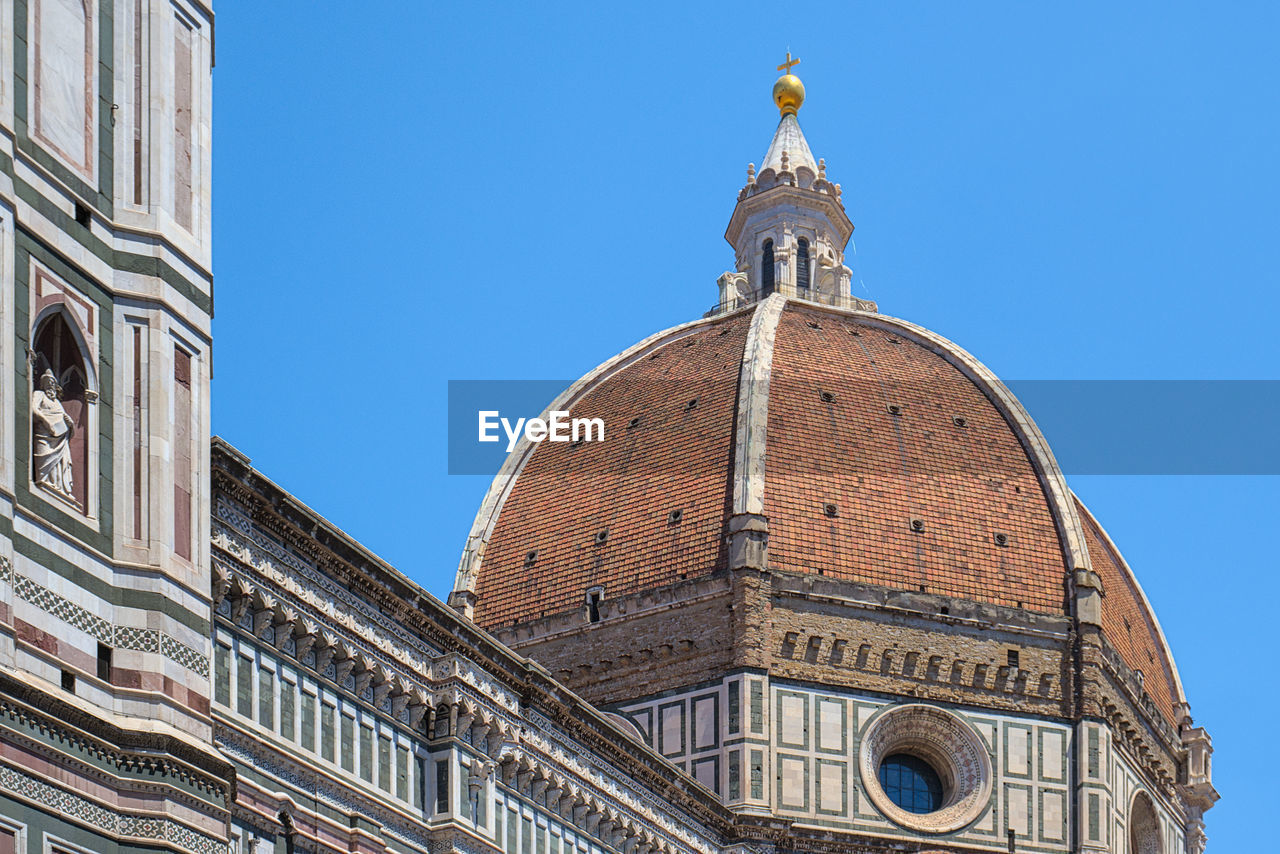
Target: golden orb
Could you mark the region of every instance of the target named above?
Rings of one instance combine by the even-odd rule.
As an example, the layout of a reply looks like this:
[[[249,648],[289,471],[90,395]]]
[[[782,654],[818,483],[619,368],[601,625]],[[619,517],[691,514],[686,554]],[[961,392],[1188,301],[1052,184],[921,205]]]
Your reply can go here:
[[[778,78],[773,87],[773,98],[782,115],[796,114],[805,97],[805,89],[803,84],[797,76],[789,73]]]

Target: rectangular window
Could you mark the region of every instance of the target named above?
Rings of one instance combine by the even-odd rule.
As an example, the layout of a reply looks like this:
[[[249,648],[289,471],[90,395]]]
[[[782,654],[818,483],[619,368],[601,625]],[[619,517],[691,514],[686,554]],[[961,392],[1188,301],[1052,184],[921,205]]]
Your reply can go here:
[[[487,824],[487,799],[485,796],[484,789],[480,788],[477,792],[477,812],[475,818],[475,823],[478,828],[484,828]]]
[[[291,682],[282,679],[280,685],[280,734],[285,738],[291,741],[295,740],[295,698],[296,686]]]
[[[373,731],[371,727],[362,725],[360,733],[360,775],[365,781],[373,783]]]
[[[175,79],[174,102],[174,155],[175,159],[174,204],[174,220],[188,230],[192,230],[194,131],[193,63],[194,31],[180,15],[175,22],[174,61]]]
[[[97,645],[97,678],[105,682],[111,682],[112,658],[113,649],[106,644],[99,642]]]
[[[494,840],[500,847],[503,843],[503,811],[501,801],[495,802],[495,817]]]
[[[422,809],[424,804],[425,795],[424,791],[427,783],[425,760],[421,757],[414,757],[415,777],[416,783],[412,788],[414,798],[413,802],[415,807]]]
[[[728,732],[732,734],[739,732],[740,724],[740,684],[737,680],[729,683],[727,690],[727,706]]]
[[[173,549],[177,556],[189,560],[192,556],[192,462],[193,458],[191,421],[192,411],[192,356],[175,346],[174,355],[173,445],[174,481],[174,510]]]
[[[253,700],[252,695],[253,688],[252,683],[254,664],[253,659],[243,656],[237,656],[237,713],[246,718],[252,718],[253,708],[252,704]]]
[[[750,798],[758,800],[763,799],[763,752],[759,750],[750,750]]]
[[[750,715],[751,731],[754,733],[763,733],[763,687],[760,682],[754,681],[750,683]]]
[[[547,832],[545,827],[537,826],[535,829],[535,854],[546,854],[546,834]]]
[[[133,16],[133,99],[132,110],[133,190],[133,204],[141,206],[143,202],[144,171],[143,156],[144,74],[144,17],[144,0],[135,0]]]
[[[450,787],[449,760],[440,760],[435,763],[436,767],[436,813],[443,813],[448,812],[450,807]]]
[[[728,758],[728,799],[731,801],[741,798],[741,771],[740,767],[741,759],[741,751],[737,750],[729,751]]]
[[[385,736],[379,736],[378,743],[378,786],[385,791],[391,792],[392,788],[391,779],[392,773],[391,748],[391,740]]]
[[[335,724],[336,710],[334,706],[325,702],[322,707],[321,722],[321,748],[322,758],[330,762],[335,762]]]
[[[506,850],[507,854],[517,854],[518,850],[518,831],[519,819],[518,815],[514,809],[507,808],[507,819]]]
[[[131,452],[129,475],[132,499],[130,509],[132,516],[131,535],[134,540],[141,540],[144,536],[144,485],[145,479],[144,466],[146,457],[143,415],[146,386],[143,375],[144,353],[144,332],[145,320],[129,323],[132,330],[131,343],[131,382],[127,389],[129,393],[127,402],[132,422],[130,434]]]
[[[407,801],[409,797],[408,791],[409,781],[409,750],[403,746],[398,746],[396,752],[396,795],[399,799]]]
[[[218,643],[215,647],[215,702],[225,707],[230,707],[230,669],[231,649],[224,644]]]
[[[531,838],[532,830],[532,823],[530,818],[524,816],[521,823],[521,849],[524,854],[531,854],[532,850],[532,842]]]
[[[311,752],[315,752],[316,697],[304,691],[301,696],[301,745],[303,749]]]
[[[259,696],[258,700],[259,714],[258,720],[261,725],[269,729],[274,728],[275,724],[274,705],[274,672],[262,666],[259,670]]]
[[[6,828],[0,828],[0,854],[16,854],[16,834],[12,831]]]
[[[341,767],[349,772],[354,771],[354,719],[350,716],[343,714],[341,718],[340,727]]]

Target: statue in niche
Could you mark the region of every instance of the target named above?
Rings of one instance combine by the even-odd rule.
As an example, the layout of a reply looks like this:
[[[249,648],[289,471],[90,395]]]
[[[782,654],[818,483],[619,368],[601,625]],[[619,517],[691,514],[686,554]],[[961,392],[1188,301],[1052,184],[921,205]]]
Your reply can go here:
[[[43,321],[34,332],[30,375],[36,380],[31,392],[31,478],[33,483],[84,511],[88,507],[90,406],[97,397],[88,387],[87,374],[79,337],[62,313],[55,313]]]
[[[71,441],[75,434],[75,424],[61,403],[62,389],[51,370],[46,368],[40,377],[39,386],[32,396],[34,481],[70,500],[75,501]]]

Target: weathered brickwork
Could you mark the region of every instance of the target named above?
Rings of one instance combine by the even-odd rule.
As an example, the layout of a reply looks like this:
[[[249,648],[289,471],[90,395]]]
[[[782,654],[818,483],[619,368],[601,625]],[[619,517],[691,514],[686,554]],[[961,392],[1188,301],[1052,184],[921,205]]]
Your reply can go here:
[[[1069,715],[1070,621],[1060,618],[1036,617],[1015,610],[922,594],[904,594],[822,579],[776,577],[769,628],[770,673],[777,677],[954,703],[967,703],[1015,712],[1057,715]]]
[[[1192,828],[1217,795],[1204,779],[1190,796],[1178,787],[1191,725],[1169,652],[1133,575],[1091,516],[1070,494],[1034,424],[1003,387],[971,357],[926,330],[873,314],[835,310],[773,295],[746,313],[727,314],[695,334],[750,320],[733,409],[687,409],[707,419],[704,435],[732,436],[733,452],[720,513],[721,548],[675,578],[648,571],[624,578],[613,563],[596,561],[595,585],[561,599],[557,613],[517,607],[498,627],[500,636],[593,702],[616,707],[643,696],[663,698],[637,726],[658,742],[681,731],[672,690],[714,691],[725,673],[754,671],[776,681],[1049,719],[1069,727],[1088,719],[1105,721],[1152,793],[1169,805],[1171,819]],[[557,583],[565,577],[557,566],[540,571],[541,550],[524,566],[490,560],[497,533],[525,525],[532,495],[551,488],[525,477],[551,455],[544,444],[511,471],[520,503],[485,501],[495,523],[486,546],[484,526],[475,527],[454,596],[486,621],[486,591]],[[684,735],[702,751],[679,755],[682,767],[730,803],[750,807],[750,755],[728,754]],[[583,383],[622,398],[619,388],[634,381],[637,395],[651,387],[641,359]],[[669,535],[649,525],[623,528],[633,554],[657,554]],[[577,489],[599,501],[599,478],[562,466],[553,490]],[[639,455],[671,452],[637,447],[624,466],[629,497],[651,485],[634,473]],[[582,539],[576,518],[542,514],[543,529]],[[678,712],[689,720],[704,720],[716,695]],[[1027,823],[1045,807],[1027,799]],[[663,349],[675,346],[687,330],[676,329]],[[1060,809],[1069,822],[1077,799]],[[730,431],[709,422],[732,418]]]
[[[497,633],[498,638],[523,654],[531,656],[568,687],[597,704],[607,705],[656,691],[688,685],[733,666],[734,644],[733,596],[728,575],[675,584],[649,593],[601,602],[600,622],[591,624],[584,609],[555,620],[534,621]]]
[[[212,292],[209,200],[212,12],[205,0],[91,3],[13,0],[0,62],[0,250],[0,428],[0,550],[0,850],[73,854],[141,850],[214,854],[882,854],[886,851],[1203,854],[1203,812],[1214,805],[1209,734],[1192,722],[1170,653],[1136,579],[1098,524],[1073,497],[1031,418],[988,369],[951,343],[853,296],[843,252],[854,226],[795,119],[804,87],[788,73],[774,88],[782,117],[759,174],[750,169],[727,233],[738,267],[719,276],[720,303],[702,318],[648,337],[570,386],[555,408],[604,423],[604,441],[520,443],[484,498],[447,607],[278,486],[209,432]]]
[[[1148,785],[1170,797],[1174,797],[1176,785],[1182,780],[1185,751],[1182,735],[1188,728],[1189,716],[1185,716],[1178,726],[1169,723],[1126,666],[1118,652],[1097,631],[1086,631],[1081,638],[1081,715],[1104,720],[1110,725],[1114,739],[1128,750],[1136,766],[1142,768]]]

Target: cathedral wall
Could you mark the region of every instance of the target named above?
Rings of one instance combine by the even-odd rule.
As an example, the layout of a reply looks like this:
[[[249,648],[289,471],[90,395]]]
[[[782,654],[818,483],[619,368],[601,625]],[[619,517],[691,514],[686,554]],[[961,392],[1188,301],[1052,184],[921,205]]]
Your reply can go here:
[[[237,795],[232,806],[234,851],[246,854],[277,850],[395,852],[450,850],[520,854],[611,854],[642,849],[657,854],[718,850],[719,835],[704,820],[730,821],[718,802],[683,778],[533,666],[487,640],[450,610],[351,543],[251,469],[244,458],[220,441],[214,449],[216,496],[213,526],[215,622],[213,713],[216,743],[237,766]]]
[[[892,822],[877,810],[860,767],[860,753],[870,725],[886,710],[901,703],[880,696],[804,685],[741,671],[713,683],[616,707],[641,730],[646,742],[721,796],[727,804],[743,810],[766,810],[804,826],[850,831],[869,837],[902,840],[919,839],[922,834]],[[927,835],[937,844],[954,843],[987,850],[1007,851],[1009,829],[1019,851],[1059,852],[1070,849],[1072,729],[1068,723],[1036,716],[991,712],[972,707],[948,706],[978,734],[991,762],[990,792],[977,818],[958,832]]]

